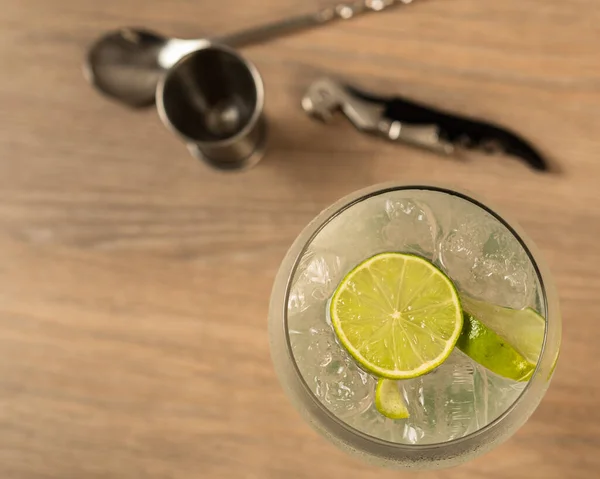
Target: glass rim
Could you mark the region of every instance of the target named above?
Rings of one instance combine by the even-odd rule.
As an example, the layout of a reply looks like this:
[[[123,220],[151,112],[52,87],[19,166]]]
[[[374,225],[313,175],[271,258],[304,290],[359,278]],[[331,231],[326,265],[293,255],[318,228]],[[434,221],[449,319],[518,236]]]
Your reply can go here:
[[[539,374],[541,364],[547,349],[547,341],[551,318],[555,316],[548,301],[547,285],[542,270],[532,251],[537,249],[533,243],[521,230],[516,222],[506,220],[506,215],[498,213],[496,207],[492,208],[479,200],[471,193],[463,190],[431,184],[401,184],[395,182],[375,185],[346,195],[318,214],[298,236],[286,256],[294,255],[292,266],[287,277],[283,302],[283,321],[286,351],[293,366],[293,370],[304,391],[314,404],[327,418],[346,431],[372,443],[396,450],[417,451],[424,451],[438,450],[442,447],[452,447],[466,442],[470,442],[496,428],[510,416],[513,411],[525,398]],[[441,193],[460,198],[473,204],[489,214],[509,231],[521,245],[530,260],[538,279],[546,317],[546,324],[543,343],[539,358],[532,376],[518,398],[498,417],[484,426],[465,436],[447,441],[428,444],[403,444],[382,439],[363,432],[350,425],[330,411],[315,395],[306,382],[296,362],[290,341],[288,319],[288,305],[293,279],[301,261],[312,242],[330,222],[354,206],[369,199],[391,192],[415,190]]]

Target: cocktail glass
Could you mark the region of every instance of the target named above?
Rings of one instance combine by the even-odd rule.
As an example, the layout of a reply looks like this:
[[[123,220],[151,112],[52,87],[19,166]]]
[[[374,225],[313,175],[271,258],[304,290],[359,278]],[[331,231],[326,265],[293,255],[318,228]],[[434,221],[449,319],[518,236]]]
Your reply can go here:
[[[351,194],[320,213],[301,233],[284,258],[274,284],[269,311],[269,331],[272,357],[279,380],[292,403],[310,425],[329,440],[347,452],[380,466],[405,469],[430,469],[454,466],[487,452],[507,439],[523,425],[538,406],[548,387],[557,362],[561,337],[561,320],[557,295],[548,269],[535,246],[518,225],[469,194],[440,186],[384,184]],[[411,411],[411,419],[391,420],[380,415],[373,404],[376,378],[357,365],[336,339],[328,314],[328,304],[340,280],[356,265],[375,254],[387,251],[412,253],[425,257],[444,270],[456,285],[461,295],[513,309],[534,308],[545,320],[544,339],[536,369],[529,382],[519,383],[497,376],[458,351],[453,352],[445,363],[428,375],[401,382],[402,391]]]

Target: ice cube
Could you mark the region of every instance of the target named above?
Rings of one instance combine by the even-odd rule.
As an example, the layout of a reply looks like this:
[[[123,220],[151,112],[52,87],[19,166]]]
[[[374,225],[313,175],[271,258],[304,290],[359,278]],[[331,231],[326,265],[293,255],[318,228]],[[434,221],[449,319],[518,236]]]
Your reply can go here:
[[[482,366],[475,363],[475,397],[477,429],[481,428],[492,422],[505,412],[519,397],[527,385],[527,382],[519,382],[496,375]]]
[[[381,229],[385,244],[392,250],[417,254],[430,259],[434,256],[437,227],[434,216],[425,204],[417,200],[400,197],[396,195],[388,198],[385,203],[385,211],[390,221]]]
[[[288,301],[288,314],[292,315],[297,314],[306,310],[313,305],[321,306],[333,293],[342,277],[341,270],[341,262],[339,256],[327,251],[310,249],[302,258],[295,273]]]
[[[536,278],[532,264],[523,247],[506,227],[486,213],[481,212],[475,217],[467,215],[462,217],[459,223],[454,225],[441,241],[439,261],[446,272],[457,285],[460,290],[480,299],[504,306],[520,309],[535,304]]]
[[[374,437],[396,443],[405,443],[405,436],[406,420],[393,420],[385,417],[377,410],[373,401],[370,406],[361,414],[347,419],[348,424],[365,433]]]
[[[346,418],[346,422],[351,426],[369,435],[385,440],[392,440],[392,431],[388,424],[390,420],[385,417],[377,410],[373,400],[368,408],[361,414],[354,415]]]
[[[382,234],[382,228],[390,222],[385,210],[385,199],[380,197],[373,197],[359,203],[335,217],[323,228],[313,241],[312,245],[315,249],[335,252],[340,258],[342,277],[359,263],[376,254],[390,250],[389,246],[385,244]]]
[[[430,373],[420,377],[399,382],[400,386],[407,401],[410,417],[406,420],[404,442],[411,444],[415,443],[428,444],[442,442],[462,437],[474,429],[476,413],[476,405],[474,400],[476,396],[474,376],[475,372],[474,363],[467,357],[458,351],[454,351],[442,365]]]
[[[372,404],[375,387],[375,379],[360,368],[338,342],[333,330],[330,326],[326,325],[321,327],[311,327],[307,334],[297,334],[291,335],[292,347],[296,361],[307,384],[324,405],[339,417],[344,418],[362,413]]]

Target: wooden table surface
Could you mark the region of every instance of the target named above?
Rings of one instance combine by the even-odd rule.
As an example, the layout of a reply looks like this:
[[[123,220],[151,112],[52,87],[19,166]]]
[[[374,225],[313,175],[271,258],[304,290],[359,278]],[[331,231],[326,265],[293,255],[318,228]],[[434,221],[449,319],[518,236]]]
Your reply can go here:
[[[409,8],[373,15],[243,50],[264,75],[271,132],[268,155],[255,169],[241,174],[219,174],[191,159],[180,142],[162,126],[154,110],[132,111],[97,95],[82,79],[81,62],[86,46],[103,31],[124,25],[143,25],[173,35],[217,34],[315,8],[317,1],[283,0],[157,1],[131,0],[23,0],[4,3],[0,16],[0,105],[0,475],[2,479],[190,478],[257,479],[338,477],[348,479],[415,477],[423,479],[596,478],[600,467],[600,312],[600,179],[600,3],[596,0],[422,0]],[[296,414],[280,389],[270,362],[266,326],[268,298],[278,264],[298,232],[320,210],[344,194],[380,181],[444,181],[474,191],[512,212],[542,250],[556,278],[565,319],[561,361],[550,391],[533,417],[509,442],[482,458],[452,470],[412,474],[379,470],[346,457],[314,432]],[[358,134],[342,117],[326,126],[308,120],[297,105],[309,81],[328,71],[377,92],[395,92],[442,107],[508,124],[528,137],[562,168],[560,174],[537,174],[513,159],[472,154],[460,162]]]

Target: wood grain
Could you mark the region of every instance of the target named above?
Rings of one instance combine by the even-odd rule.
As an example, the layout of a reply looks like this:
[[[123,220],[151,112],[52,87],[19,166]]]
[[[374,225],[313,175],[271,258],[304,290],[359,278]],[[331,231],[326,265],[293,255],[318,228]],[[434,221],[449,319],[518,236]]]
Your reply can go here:
[[[263,74],[267,89],[267,112],[272,124],[269,154],[257,168],[243,174],[219,175],[194,161],[151,111],[131,111],[101,97],[85,83],[79,70],[86,46],[101,32],[123,25],[142,25],[179,36],[222,33],[316,7],[316,1],[272,0],[170,1],[116,0],[26,0],[5,2],[0,15],[0,103],[0,477],[4,479],[197,478],[226,479],[343,477],[347,479],[418,477],[423,479],[594,478],[600,466],[600,363],[598,359],[600,295],[600,189],[600,60],[598,56],[600,4],[597,0],[503,0],[422,0],[411,7],[289,37],[244,50]],[[270,364],[266,330],[267,303],[274,274],[288,246],[306,223],[325,206],[351,190],[392,179],[444,181],[480,194],[512,212],[543,250],[557,279],[564,316],[563,356],[551,389],[535,415],[511,441],[484,457],[453,470],[414,474],[380,471],[345,457],[306,426],[285,399]],[[562,168],[561,174],[538,175],[512,159],[472,155],[460,162],[360,135],[342,119],[325,126],[309,121],[297,106],[300,95],[311,79],[324,72],[337,74],[374,91],[395,92],[447,108],[511,125],[536,143]]]

